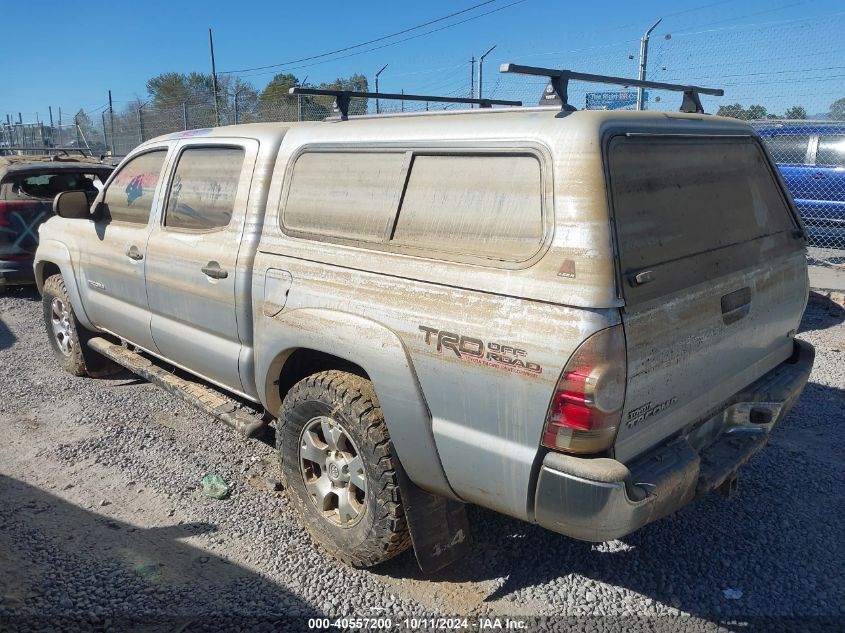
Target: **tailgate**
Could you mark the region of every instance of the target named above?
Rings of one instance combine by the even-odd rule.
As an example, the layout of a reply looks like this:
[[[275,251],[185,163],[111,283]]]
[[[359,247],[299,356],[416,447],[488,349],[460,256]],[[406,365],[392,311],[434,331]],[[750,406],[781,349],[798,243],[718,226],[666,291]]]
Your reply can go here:
[[[722,402],[788,358],[806,300],[808,287],[803,235],[771,166],[756,139],[749,137],[637,136],[618,136],[610,142],[607,155],[619,261],[625,304],[622,315],[627,347],[628,382],[622,420],[615,447],[617,459],[628,460],[717,409]]]

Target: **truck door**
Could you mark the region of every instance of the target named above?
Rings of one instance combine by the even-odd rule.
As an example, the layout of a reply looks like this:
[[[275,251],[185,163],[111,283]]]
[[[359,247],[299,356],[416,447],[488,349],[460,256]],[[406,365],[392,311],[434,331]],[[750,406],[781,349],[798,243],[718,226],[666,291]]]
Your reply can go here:
[[[252,175],[258,148],[257,141],[246,139],[203,139],[182,141],[177,148],[174,168],[163,200],[161,217],[152,231],[147,251],[146,288],[152,317],[151,326],[153,338],[161,354],[174,363],[222,386],[240,392],[244,390],[239,375],[239,357],[241,346],[236,313],[236,291],[239,277],[249,272],[236,269]]]
[[[120,167],[98,198],[98,213],[86,229],[91,233],[84,242],[89,246],[81,251],[79,269],[79,286],[87,315],[94,324],[151,351],[157,351],[150,330],[150,315],[144,280],[146,248],[150,232],[152,211],[157,207],[161,195],[160,186],[169,147],[165,145],[151,148],[137,155]]]

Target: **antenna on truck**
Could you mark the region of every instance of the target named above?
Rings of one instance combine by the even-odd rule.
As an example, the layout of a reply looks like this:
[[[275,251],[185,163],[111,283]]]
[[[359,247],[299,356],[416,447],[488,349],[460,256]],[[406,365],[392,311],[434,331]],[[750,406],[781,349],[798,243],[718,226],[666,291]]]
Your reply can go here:
[[[480,99],[427,95],[363,92],[347,90],[317,89],[313,88],[293,87],[288,90],[290,95],[304,95],[331,96],[335,97],[336,107],[340,112],[342,120],[347,120],[351,98],[369,98],[408,101],[417,101],[472,104],[478,105],[482,108],[489,108],[494,105],[515,106],[521,106],[522,102],[518,101],[491,99],[484,98]]]
[[[563,111],[573,111],[577,109],[568,103],[568,84],[570,80],[619,85],[626,87],[638,87],[683,92],[683,99],[680,111],[687,113],[705,113],[698,95],[703,94],[718,96],[724,96],[723,89],[708,88],[691,85],[674,84],[611,76],[582,73],[564,69],[554,69],[506,63],[501,65],[499,72],[548,77],[550,81],[540,100],[540,105],[561,105]]]

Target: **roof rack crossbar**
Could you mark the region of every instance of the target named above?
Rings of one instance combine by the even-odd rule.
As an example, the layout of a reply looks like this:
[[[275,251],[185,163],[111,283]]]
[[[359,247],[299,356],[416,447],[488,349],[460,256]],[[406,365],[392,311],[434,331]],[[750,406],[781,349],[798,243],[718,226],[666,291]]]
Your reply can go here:
[[[480,99],[427,95],[364,92],[347,90],[317,89],[313,88],[293,87],[288,90],[290,95],[302,95],[331,96],[335,97],[336,107],[339,111],[343,120],[348,119],[349,106],[352,98],[369,98],[393,100],[472,104],[478,105],[482,108],[489,108],[494,105],[521,106],[523,102],[519,101],[492,99]]]
[[[704,94],[718,96],[724,96],[724,90],[690,85],[675,84],[577,72],[565,69],[554,69],[506,63],[501,65],[499,72],[549,77],[550,82],[549,86],[541,99],[541,103],[559,99],[563,110],[572,112],[576,109],[568,103],[568,81],[575,80],[597,83],[612,84],[628,87],[638,87],[683,92],[683,99],[680,111],[687,113],[704,113],[699,95]]]

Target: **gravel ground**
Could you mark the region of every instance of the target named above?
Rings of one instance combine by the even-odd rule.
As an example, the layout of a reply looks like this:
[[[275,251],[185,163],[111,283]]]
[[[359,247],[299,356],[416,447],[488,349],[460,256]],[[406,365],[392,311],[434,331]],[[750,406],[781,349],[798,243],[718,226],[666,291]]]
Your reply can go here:
[[[631,630],[786,630],[845,627],[845,601],[842,484],[845,474],[845,310],[819,297],[810,302],[799,336],[817,346],[816,366],[803,397],[764,451],[741,472],[739,495],[730,500],[712,495],[624,539],[596,545],[575,541],[481,509],[469,509],[476,545],[466,560],[433,578],[421,575],[410,552],[371,571],[353,570],[321,555],[287,509],[285,494],[266,485],[278,472],[271,441],[245,440],[160,389],[127,375],[100,380],[73,378],[59,370],[49,351],[37,293],[23,288],[0,296],[0,422],[4,431],[0,459],[0,630],[135,630],[142,631],[304,630],[310,616],[390,617],[395,624],[407,616],[469,616],[469,630],[478,630],[480,618],[554,616],[559,619],[527,619],[531,627]],[[232,486],[231,498],[220,502],[202,496],[199,481],[206,472],[220,473]]]

